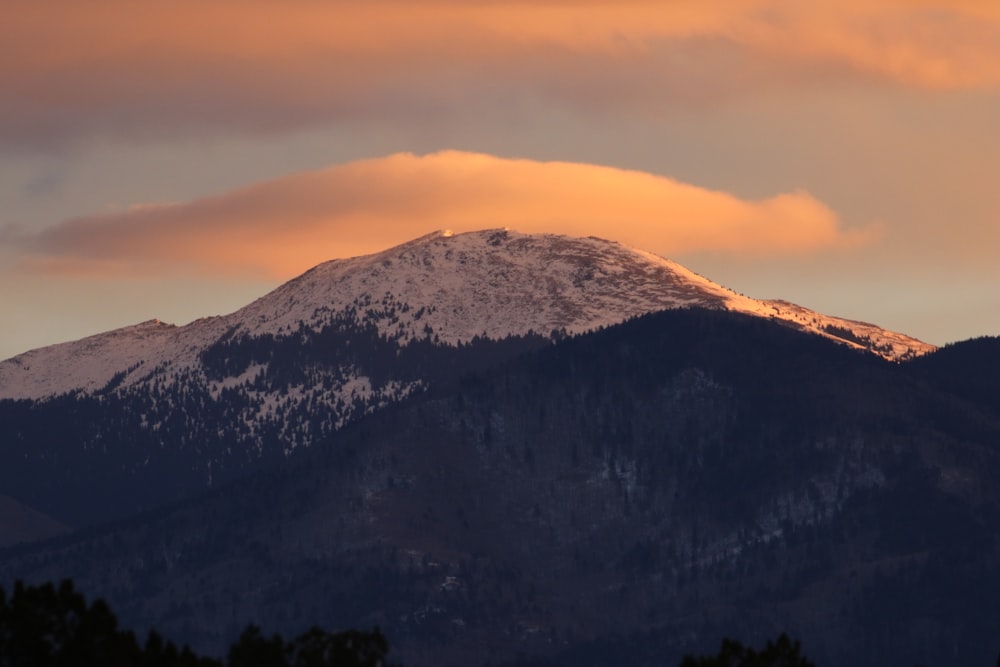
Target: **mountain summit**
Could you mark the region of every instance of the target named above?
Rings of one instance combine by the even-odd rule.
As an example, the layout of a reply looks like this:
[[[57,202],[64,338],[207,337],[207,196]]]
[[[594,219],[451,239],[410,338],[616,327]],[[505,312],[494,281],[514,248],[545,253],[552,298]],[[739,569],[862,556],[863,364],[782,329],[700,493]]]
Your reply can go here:
[[[479,337],[497,340],[513,335],[585,332],[657,310],[688,307],[723,309],[776,319],[895,361],[918,356],[936,349],[916,339],[866,323],[827,316],[784,301],[751,299],[710,281],[669,260],[602,239],[490,230],[454,235],[446,231],[435,232],[377,254],[323,263],[229,316],[203,318],[180,328],[154,320],[76,341],[34,350],[0,363],[0,398],[38,398],[76,391],[94,392],[113,382],[123,388],[168,375],[202,373],[200,355],[219,340],[251,336],[290,336],[303,329],[317,330],[336,320],[373,328],[383,337],[402,345],[419,339],[452,346]]]

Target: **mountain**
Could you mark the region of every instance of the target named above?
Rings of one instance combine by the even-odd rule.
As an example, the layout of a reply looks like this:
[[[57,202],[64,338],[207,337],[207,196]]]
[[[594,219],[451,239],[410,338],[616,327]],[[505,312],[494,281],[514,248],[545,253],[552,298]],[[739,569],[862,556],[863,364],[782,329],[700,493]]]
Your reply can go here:
[[[752,299],[722,287],[666,259],[601,239],[490,230],[456,235],[440,231],[377,254],[324,263],[228,316],[205,318],[180,328],[155,320],[68,343],[31,351],[0,363],[0,398],[40,398],[76,391],[96,392],[111,385],[124,388],[201,370],[201,354],[219,342],[266,336],[289,337],[304,328],[314,331],[345,321],[403,345],[415,340],[432,340],[454,346],[478,336],[495,339],[532,332],[548,336],[553,330],[578,334],[649,312],[691,306],[725,309],[778,319],[798,329],[812,331],[896,360],[919,356],[935,347],[867,323],[826,316],[784,301]]]
[[[73,575],[80,589],[107,597],[129,627],[157,626],[168,636],[211,652],[228,643],[248,620],[287,633],[316,622],[330,628],[380,625],[406,665],[507,663],[558,665],[675,665],[686,651],[711,652],[725,634],[756,644],[785,630],[802,640],[807,653],[820,665],[990,664],[996,657],[1000,580],[1000,416],[987,385],[963,382],[968,364],[963,345],[897,364],[771,320],[718,310],[682,309],[651,314],[603,330],[549,344],[448,381],[315,440],[264,471],[157,513],[0,554],[0,583],[22,576],[36,582]],[[984,368],[1000,361],[1000,348],[973,345]]]
[[[378,254],[322,264],[230,315],[202,319],[182,327],[152,321],[73,342],[35,350],[0,363],[0,490],[70,526],[88,525],[152,508],[237,478],[322,439],[362,417],[467,372],[482,369],[565,336],[604,327],[662,309],[699,307],[748,313],[897,361],[923,355],[935,348],[876,326],[827,316],[785,302],[753,300],[715,284],[670,261],[605,240],[492,230],[458,235],[435,233]]]

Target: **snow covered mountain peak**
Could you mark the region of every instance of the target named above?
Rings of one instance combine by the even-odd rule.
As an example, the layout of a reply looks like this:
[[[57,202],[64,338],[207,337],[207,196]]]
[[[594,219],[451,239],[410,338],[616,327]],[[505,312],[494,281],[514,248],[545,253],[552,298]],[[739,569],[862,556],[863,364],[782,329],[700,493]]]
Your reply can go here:
[[[250,333],[274,333],[283,329],[319,325],[331,314],[355,308],[360,319],[376,324],[383,335],[404,342],[426,336],[429,327],[441,342],[453,344],[479,336],[494,338],[531,331],[546,335],[556,329],[576,333],[612,324],[649,311],[688,306],[724,307],[724,299],[738,296],[668,261],[602,239],[519,233],[501,229],[452,235],[440,231],[373,255],[323,263],[239,312]]]
[[[417,339],[452,345],[479,337],[495,339],[532,332],[546,336],[553,332],[580,333],[653,311],[694,306],[732,310],[775,319],[896,360],[927,353],[934,347],[873,325],[825,316],[787,302],[751,299],[716,284],[671,261],[603,239],[520,233],[503,228],[465,233],[435,232],[375,254],[323,263],[230,315],[201,319],[180,328],[154,320],[69,343],[43,348],[0,362],[0,398],[36,398],[72,391],[94,392],[109,385],[132,386],[165,375],[203,376],[200,354],[219,341],[258,336],[282,337],[352,320],[359,327],[375,328],[383,338],[404,346]]]
[[[435,232],[377,254],[321,264],[239,312],[252,334],[320,324],[326,315],[347,308],[358,308],[369,322],[376,323],[382,335],[404,342],[425,336],[429,326],[441,342],[455,344],[478,335],[493,338],[532,331],[546,335],[556,329],[575,334],[662,309],[689,307],[719,308],[787,321],[790,325],[869,350],[888,359],[901,359],[930,352],[935,347],[871,324],[827,316],[785,301],[752,299],[721,286],[670,260],[597,237],[582,238],[551,234],[525,234],[502,228],[454,235],[446,231]],[[311,312],[303,304],[323,304]]]

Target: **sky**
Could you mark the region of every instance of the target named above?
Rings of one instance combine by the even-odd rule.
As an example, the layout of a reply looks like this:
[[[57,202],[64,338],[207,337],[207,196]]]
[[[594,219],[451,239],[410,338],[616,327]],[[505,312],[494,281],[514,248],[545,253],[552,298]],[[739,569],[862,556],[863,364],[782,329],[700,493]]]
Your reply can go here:
[[[179,324],[234,310],[322,261],[373,252],[441,228],[462,231],[494,227],[603,237],[663,255],[749,297],[786,299],[828,314],[873,322],[935,344],[1000,333],[1000,186],[1000,4],[989,0],[415,0],[91,0],[5,0],[0,30],[0,358],[154,318]]]

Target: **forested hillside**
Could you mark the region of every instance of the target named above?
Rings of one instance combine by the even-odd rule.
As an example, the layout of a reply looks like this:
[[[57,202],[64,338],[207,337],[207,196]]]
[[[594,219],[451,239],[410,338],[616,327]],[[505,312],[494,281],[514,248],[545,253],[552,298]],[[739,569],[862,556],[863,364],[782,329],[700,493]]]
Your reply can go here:
[[[554,345],[463,377],[331,435],[266,473],[167,510],[45,545],[8,552],[0,561],[0,577],[45,580],[68,575],[112,601],[136,628],[157,627],[203,651],[218,651],[249,621],[291,632],[305,624],[381,626],[408,665],[515,660],[519,654],[580,664],[667,664],[692,651],[710,652],[723,635],[758,641],[786,630],[803,640],[816,664],[987,664],[996,654],[988,629],[1000,626],[997,536],[1000,414],[915,370],[759,319],[717,311],[663,312]]]

